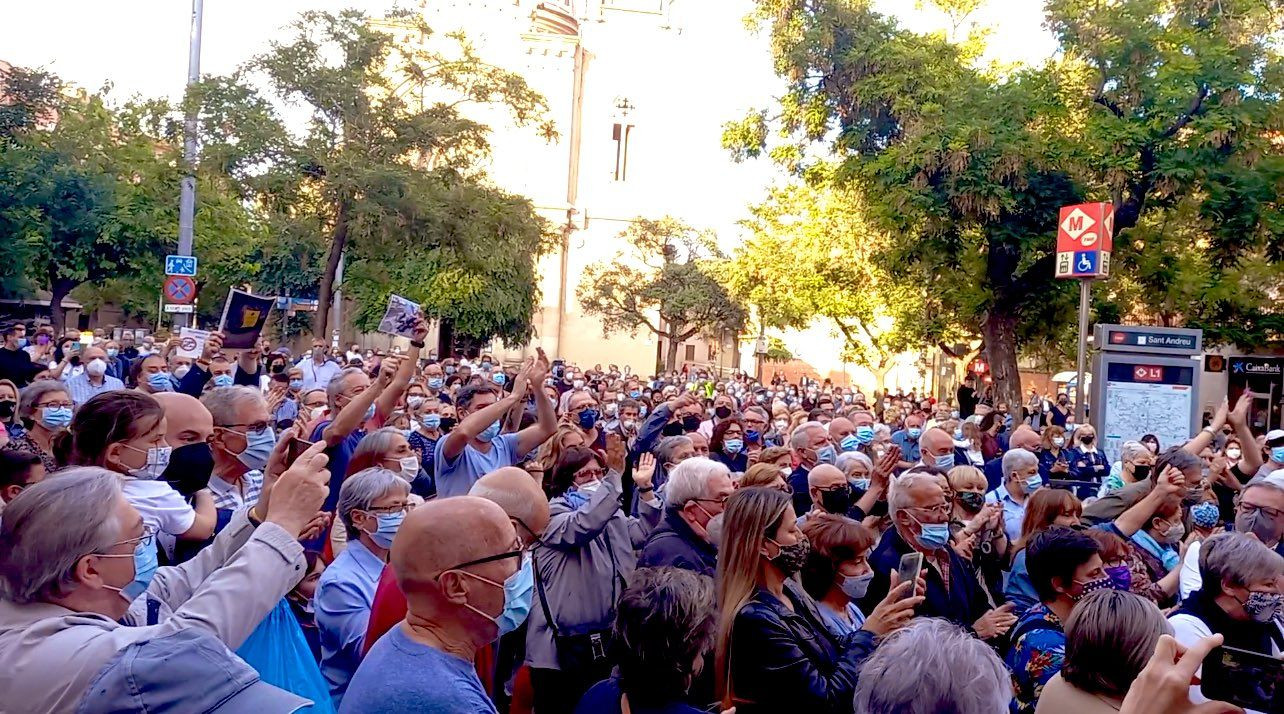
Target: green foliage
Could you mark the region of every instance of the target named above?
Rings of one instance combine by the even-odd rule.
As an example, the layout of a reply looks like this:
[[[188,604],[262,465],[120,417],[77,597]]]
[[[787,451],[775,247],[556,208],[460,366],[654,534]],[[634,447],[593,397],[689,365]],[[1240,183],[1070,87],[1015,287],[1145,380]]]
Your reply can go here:
[[[376,325],[390,292],[423,301],[429,315],[453,321],[455,333],[481,340],[499,336],[512,345],[529,340],[538,296],[534,264],[549,246],[548,227],[527,201],[488,187],[476,166],[488,154],[487,128],[466,116],[469,106],[493,105],[507,111],[517,124],[535,126],[545,138],[553,135],[544,100],[517,75],[483,62],[461,34],[437,38],[415,13],[399,11],[378,20],[352,9],[336,13],[306,11],[290,29],[290,36],[230,76],[207,79],[187,100],[200,112],[202,164],[264,213],[270,230],[306,247],[307,267],[296,275],[280,262],[266,266],[277,284],[321,301],[315,331],[324,333],[340,254],[347,256],[343,289],[358,300],[358,325]],[[303,107],[311,116],[304,133],[291,133],[276,109],[285,104]]]
[[[746,315],[743,307],[731,297],[717,279],[724,260],[712,235],[697,231],[675,219],[667,217],[658,220],[636,219],[620,236],[630,244],[630,256],[622,252],[613,259],[588,266],[577,290],[577,297],[584,312],[601,318],[605,333],[620,331],[635,334],[639,327],[669,341],[666,369],[674,369],[678,344],[702,332],[727,329],[738,332],[743,327]]]
[[[1041,67],[1004,70],[979,66],[976,37],[955,44],[941,34],[916,35],[871,10],[867,0],[760,0],[754,19],[769,31],[777,70],[788,83],[775,114],[759,111],[729,126],[723,140],[738,158],[769,154],[803,178],[852,190],[862,199],[866,219],[886,237],[874,258],[894,280],[926,287],[929,314],[947,313],[954,325],[983,339],[1001,399],[1020,399],[1016,355],[1021,342],[1061,341],[1074,318],[1074,286],[1051,278],[1057,208],[1087,199],[1114,201],[1117,206],[1115,272],[1102,314],[1168,316],[1167,321],[1205,324],[1233,315],[1237,325],[1270,326],[1280,277],[1275,270],[1244,271],[1244,266],[1260,266],[1280,252],[1277,173],[1281,66],[1272,39],[1280,27],[1268,4],[1250,0],[1048,0],[1048,23],[1061,43],[1059,54]],[[953,0],[938,3],[958,26],[977,5]]]

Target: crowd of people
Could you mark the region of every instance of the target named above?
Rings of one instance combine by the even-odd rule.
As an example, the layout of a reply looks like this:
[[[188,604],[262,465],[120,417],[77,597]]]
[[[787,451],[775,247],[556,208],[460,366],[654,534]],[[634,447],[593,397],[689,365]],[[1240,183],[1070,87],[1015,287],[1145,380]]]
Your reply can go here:
[[[1284,652],[1284,431],[1255,436],[1247,424],[1248,399],[1222,407],[1185,443],[1162,445],[1152,435],[1131,434],[1111,460],[1090,424],[1075,425],[1066,395],[1009,410],[967,385],[950,399],[862,391],[826,382],[684,370],[644,377],[614,366],[585,368],[537,353],[519,363],[429,352],[421,320],[406,351],[333,351],[320,340],[303,356],[266,343],[232,353],[214,332],[197,358],[182,357],[175,340],[89,337],[12,323],[0,327],[0,621],[0,710],[51,712],[531,712],[549,714],[738,712],[1138,714],[1189,711],[1206,699],[1194,673],[1219,644],[1278,657]]]

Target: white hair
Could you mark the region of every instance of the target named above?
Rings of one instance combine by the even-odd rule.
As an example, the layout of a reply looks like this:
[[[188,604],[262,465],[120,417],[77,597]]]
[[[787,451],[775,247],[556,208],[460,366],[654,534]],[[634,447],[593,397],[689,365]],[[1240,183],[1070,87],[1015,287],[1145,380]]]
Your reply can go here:
[[[810,440],[809,434],[812,429],[816,429],[825,430],[825,426],[818,421],[809,421],[801,424],[795,428],[790,437],[790,445],[793,449],[798,450],[807,447]]]
[[[1235,586],[1246,586],[1254,582],[1284,576],[1284,558],[1255,538],[1243,533],[1229,532],[1212,536],[1202,543],[1199,555],[1199,568],[1204,586],[1209,592],[1221,592],[1224,580]]]
[[[87,466],[68,469],[25,489],[6,505],[0,524],[0,542],[6,545],[0,549],[0,589],[7,600],[20,605],[68,595],[76,587],[75,564],[86,555],[103,552],[122,539],[122,526],[117,515],[117,503],[122,497],[120,475],[102,468]]]
[[[1038,465],[1038,457],[1031,451],[1021,448],[1015,448],[1009,450],[1003,455],[1001,464],[1004,478],[1006,478],[1019,469],[1023,469]]]
[[[861,463],[868,469],[872,471],[874,467],[871,459],[863,453],[856,451],[850,451],[839,454],[836,461],[836,466],[846,474],[853,461]]]
[[[378,467],[372,467],[358,472],[344,480],[340,489],[337,505],[337,511],[345,527],[349,540],[357,540],[361,531],[355,527],[352,520],[352,510],[369,510],[374,502],[396,490],[407,496],[410,492],[410,484],[396,472]]]
[[[693,500],[710,497],[709,481],[720,475],[730,478],[730,471],[725,465],[707,458],[697,457],[685,460],[668,473],[668,479],[665,485],[665,506],[680,509]]]
[[[890,438],[891,430],[889,426],[882,423],[878,423],[873,426],[875,437],[886,436]]]
[[[225,426],[237,424],[238,418],[238,412],[242,404],[253,402],[266,406],[266,402],[261,392],[257,389],[247,386],[236,385],[211,389],[200,398],[201,403],[212,416],[213,424],[217,426]]]
[[[1004,664],[987,644],[948,621],[937,618],[916,618],[907,626],[885,638],[864,663],[855,691],[854,710],[863,714],[936,714],[941,711],[956,714],[994,714],[1007,711],[1012,698],[1011,678]]]
[[[892,480],[889,486],[888,504],[889,515],[893,516],[901,510],[911,506],[911,499],[910,492],[915,485],[930,483],[939,487],[941,483],[941,476],[927,471],[919,471],[911,470]]]
[[[1120,448],[1120,462],[1133,462],[1140,456],[1147,455],[1150,453],[1148,447],[1138,441],[1132,440],[1123,442]]]

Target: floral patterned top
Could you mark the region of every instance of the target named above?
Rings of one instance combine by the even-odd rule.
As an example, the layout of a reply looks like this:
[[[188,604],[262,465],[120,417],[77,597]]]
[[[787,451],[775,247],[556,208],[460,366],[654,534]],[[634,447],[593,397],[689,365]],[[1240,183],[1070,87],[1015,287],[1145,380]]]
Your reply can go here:
[[[1012,714],[1033,714],[1045,684],[1061,670],[1064,661],[1066,640],[1062,624],[1058,617],[1043,604],[1037,604],[1021,616],[1012,631],[1014,637],[1006,662],[1013,675],[1015,695],[1010,708]]]
[[[20,436],[12,436],[5,449],[33,455],[39,457],[47,474],[57,470],[58,466],[53,456],[42,449],[35,441],[31,439],[29,433],[24,433]]]

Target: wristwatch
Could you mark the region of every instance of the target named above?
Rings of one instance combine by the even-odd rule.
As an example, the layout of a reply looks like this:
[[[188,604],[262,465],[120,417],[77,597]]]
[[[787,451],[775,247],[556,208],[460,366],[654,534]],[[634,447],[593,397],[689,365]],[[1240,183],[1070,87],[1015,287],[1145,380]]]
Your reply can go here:
[[[416,348],[421,349],[425,348],[425,344],[423,341],[419,341],[411,340],[410,345]]]

